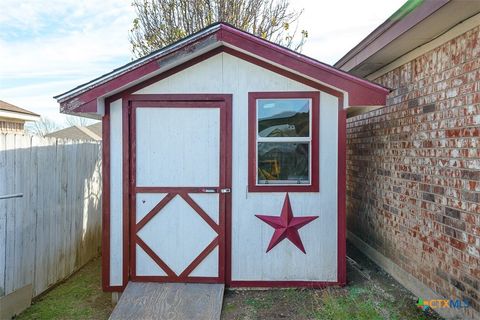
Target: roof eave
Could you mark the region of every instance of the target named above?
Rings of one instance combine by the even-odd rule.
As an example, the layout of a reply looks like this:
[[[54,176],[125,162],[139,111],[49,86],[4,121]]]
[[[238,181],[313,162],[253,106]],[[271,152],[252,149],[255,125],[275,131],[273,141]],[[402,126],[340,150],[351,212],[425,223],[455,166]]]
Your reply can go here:
[[[155,51],[143,57],[119,67],[84,84],[78,86],[61,94],[52,97],[60,103],[89,89],[107,81],[133,69],[138,68],[152,61],[167,55],[176,50],[191,43],[195,42],[208,35],[217,31],[220,27],[220,22],[209,26],[197,32],[170,45]]]
[[[383,48],[422,21],[427,18],[448,3],[450,0],[423,1],[415,0],[409,0],[383,23],[368,35],[334,64],[334,67],[347,71],[349,71]]]
[[[148,78],[155,73],[159,73],[162,68],[176,57],[182,56],[192,60],[195,53],[203,49],[227,45],[232,46],[250,54],[255,55],[267,62],[276,63],[288,70],[292,70],[327,84],[344,92],[360,92],[357,96],[352,93],[348,105],[374,105],[385,104],[386,96],[389,92],[389,89],[375,83],[356,77],[345,72],[289,49],[260,38],[226,24],[217,24],[189,37],[187,41],[182,40],[176,44],[155,52],[146,59],[140,59],[136,62],[131,63],[110,73],[56,97],[57,101],[61,103],[61,112],[67,113],[76,112],[94,114],[97,110],[97,102],[123,88],[131,87],[135,81]]]
[[[33,113],[28,113],[6,110],[1,110],[0,108],[0,117],[24,121],[35,121],[39,119],[40,119],[40,115]]]

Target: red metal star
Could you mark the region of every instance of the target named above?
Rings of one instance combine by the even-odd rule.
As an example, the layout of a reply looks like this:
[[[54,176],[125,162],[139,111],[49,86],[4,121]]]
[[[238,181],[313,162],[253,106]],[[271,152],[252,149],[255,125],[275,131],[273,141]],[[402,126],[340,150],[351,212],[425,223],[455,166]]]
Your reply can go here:
[[[304,247],[298,232],[299,229],[314,220],[318,218],[318,216],[312,216],[294,217],[291,207],[289,197],[287,193],[280,216],[255,215],[255,216],[274,228],[275,230],[266,252],[268,252],[285,238],[289,240],[303,252],[306,254]]]

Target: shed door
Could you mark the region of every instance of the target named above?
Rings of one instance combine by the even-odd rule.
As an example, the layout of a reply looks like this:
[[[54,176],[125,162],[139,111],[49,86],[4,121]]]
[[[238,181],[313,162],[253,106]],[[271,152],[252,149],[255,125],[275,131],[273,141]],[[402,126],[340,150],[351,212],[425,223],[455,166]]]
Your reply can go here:
[[[228,137],[226,105],[224,101],[144,101],[132,100],[131,105],[131,214],[131,277],[133,281],[197,282],[224,283],[225,277],[225,205],[228,192],[226,142]]]

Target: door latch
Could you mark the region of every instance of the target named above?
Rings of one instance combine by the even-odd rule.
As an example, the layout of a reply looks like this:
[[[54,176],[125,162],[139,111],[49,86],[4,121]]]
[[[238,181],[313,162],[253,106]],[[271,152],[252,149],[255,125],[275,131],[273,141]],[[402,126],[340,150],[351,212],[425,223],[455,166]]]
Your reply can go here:
[[[231,191],[231,189],[229,188],[222,188],[221,190],[220,188],[220,193],[230,193]]]

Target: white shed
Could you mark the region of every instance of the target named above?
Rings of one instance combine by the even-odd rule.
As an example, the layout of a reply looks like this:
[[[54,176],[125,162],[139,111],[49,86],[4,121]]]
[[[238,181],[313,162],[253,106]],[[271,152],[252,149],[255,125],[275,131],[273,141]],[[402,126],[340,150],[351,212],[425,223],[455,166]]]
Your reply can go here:
[[[222,283],[232,287],[272,287],[344,285],[346,281],[345,226],[345,176],[346,110],[350,107],[384,106],[388,89],[353,76],[310,58],[225,24],[219,23],[56,97],[65,113],[101,118],[103,124],[103,288],[109,291],[122,291],[129,281],[192,282]]]

